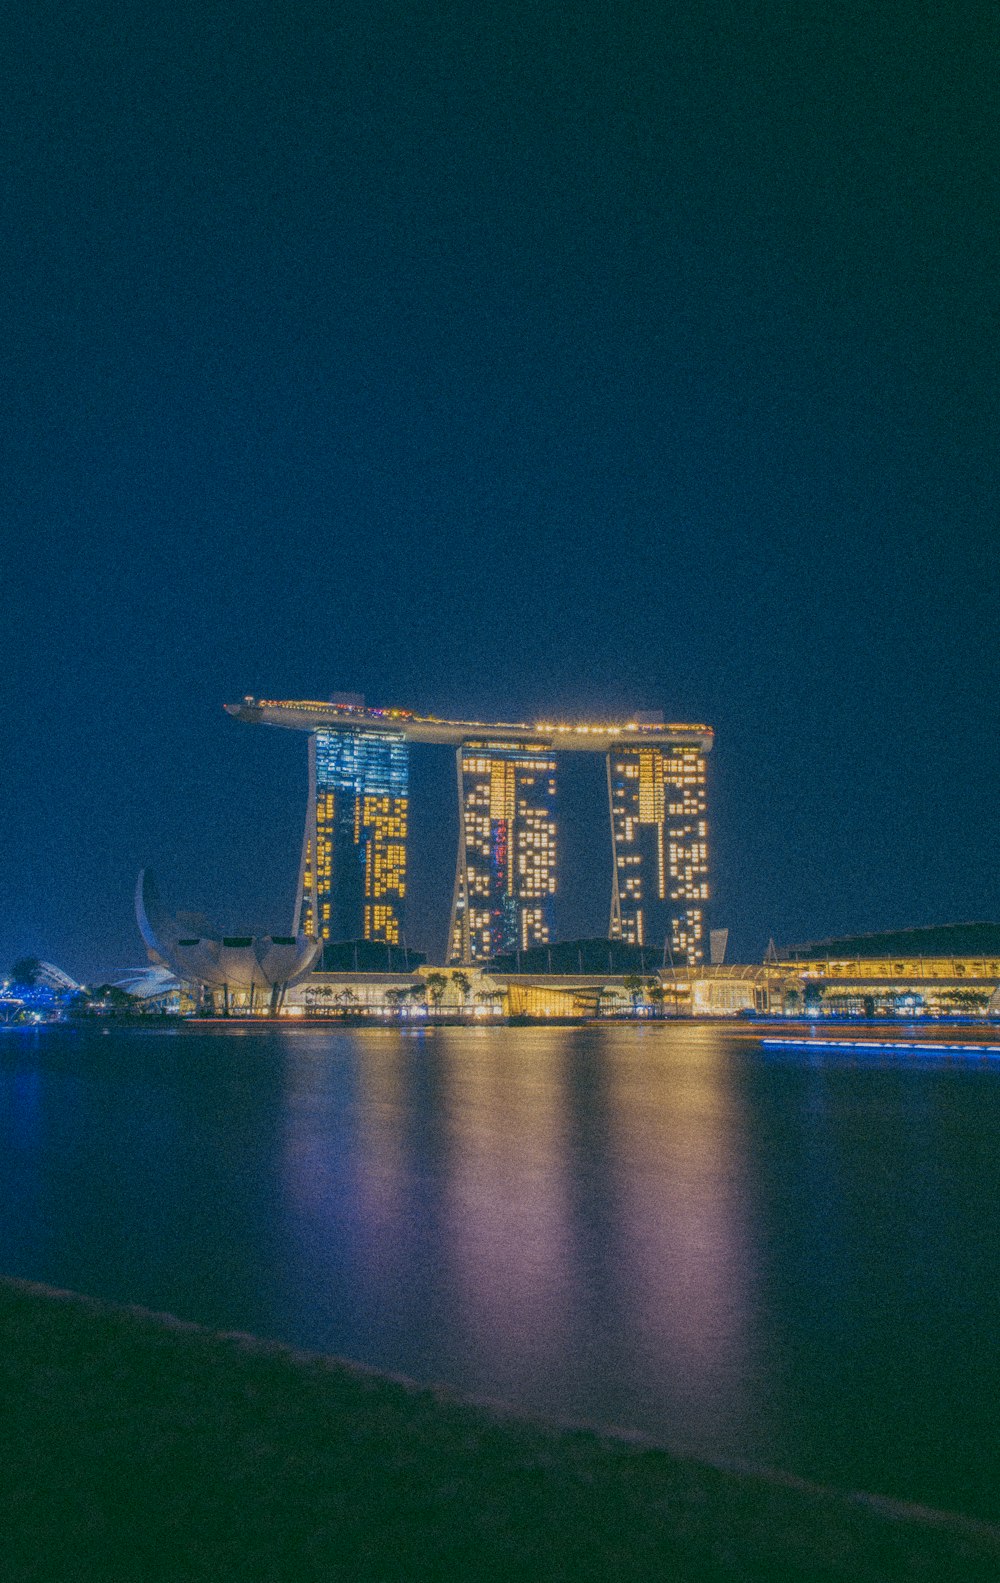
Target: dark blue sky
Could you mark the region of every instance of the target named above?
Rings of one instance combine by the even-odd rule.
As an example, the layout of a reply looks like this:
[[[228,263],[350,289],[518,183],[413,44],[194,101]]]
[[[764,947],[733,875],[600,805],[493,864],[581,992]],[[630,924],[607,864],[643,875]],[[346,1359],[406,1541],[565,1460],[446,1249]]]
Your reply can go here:
[[[260,926],[287,927],[305,792],[304,739],[235,724],[221,704],[244,694],[321,696],[347,687],[422,710],[513,717],[655,708],[717,728],[712,783],[716,910],[740,955],[826,932],[1000,915],[997,891],[998,113],[998,14],[993,6],[736,4],[252,5],[115,6],[41,0],[5,17],[0,109],[4,170],[2,683],[5,751],[0,964],[33,950],[87,976],[141,957],[130,905],[135,869],[150,862],[173,901]],[[437,787],[453,796],[450,763],[431,754],[418,768],[411,941],[436,947],[450,891],[453,831],[432,821]],[[566,933],[603,931],[610,864],[603,807],[588,825],[586,779],[567,786]]]

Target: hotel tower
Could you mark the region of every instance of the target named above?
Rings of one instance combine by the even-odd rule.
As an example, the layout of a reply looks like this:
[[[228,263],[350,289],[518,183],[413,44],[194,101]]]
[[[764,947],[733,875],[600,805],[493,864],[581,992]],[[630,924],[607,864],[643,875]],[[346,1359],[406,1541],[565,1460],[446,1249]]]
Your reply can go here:
[[[555,758],[543,742],[513,748],[509,743],[486,741],[463,743],[457,750],[460,828],[450,930],[450,961],[470,964],[552,941],[552,899],[556,890]]]
[[[361,939],[399,944],[402,907],[406,886],[406,851],[408,808],[408,746],[401,734],[365,729],[347,732],[320,727],[309,736],[310,789],[294,930],[317,936],[324,942]]]
[[[613,868],[610,937],[637,946],[665,944],[674,962],[697,966],[704,958],[704,910],[708,892],[705,756],[699,746],[676,744],[669,748],[620,746],[606,756],[613,856]]]
[[[449,936],[449,961],[471,965],[553,941],[553,906],[557,888],[556,770],[560,754],[580,751],[606,755],[612,858],[610,937],[631,944],[663,949],[677,966],[703,962],[708,874],[705,760],[714,738],[707,726],[663,723],[661,716],[643,715],[618,723],[513,723],[441,720],[398,709],[371,709],[356,695],[339,695],[330,701],[246,699],[226,709],[238,719],[308,732],[310,786],[294,928],[329,942],[364,939],[393,945],[401,943],[407,860],[409,751],[414,743],[451,744],[457,752],[459,831]]]

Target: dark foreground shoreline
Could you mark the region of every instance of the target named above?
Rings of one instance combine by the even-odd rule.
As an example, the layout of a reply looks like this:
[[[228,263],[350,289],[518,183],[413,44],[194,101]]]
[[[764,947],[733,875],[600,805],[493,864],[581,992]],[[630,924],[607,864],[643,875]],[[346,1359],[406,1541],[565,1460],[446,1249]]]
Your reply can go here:
[[[639,1437],[563,1427],[352,1365],[239,1335],[219,1335],[168,1317],[5,1279],[0,1282],[0,1571],[5,1583],[154,1583],[320,1583],[511,1580],[683,1580],[687,1583],[881,1583],[881,1579],[991,1581],[1000,1576],[1000,1528],[871,1497],[838,1494],[791,1479],[716,1468],[675,1457]]]

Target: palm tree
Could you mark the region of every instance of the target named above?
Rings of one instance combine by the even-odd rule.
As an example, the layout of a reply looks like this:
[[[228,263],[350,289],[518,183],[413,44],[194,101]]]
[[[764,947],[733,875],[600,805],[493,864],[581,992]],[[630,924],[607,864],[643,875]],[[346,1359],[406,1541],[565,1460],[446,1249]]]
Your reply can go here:
[[[947,1005],[956,1010],[973,1011],[985,1009],[990,997],[990,991],[964,987],[945,989],[939,996],[939,1002],[943,1005]]]
[[[452,981],[458,990],[461,996],[463,1011],[471,988],[471,980],[469,976],[465,971],[455,971],[452,975]]]
[[[654,1015],[659,1018],[664,1017],[664,1005],[666,997],[666,992],[658,980],[654,978],[649,980],[646,989],[646,993],[654,1009]]]
[[[640,975],[633,973],[625,976],[623,983],[630,996],[633,1012],[637,1009],[644,997],[645,982]]]
[[[426,975],[426,987],[432,1004],[435,1009],[439,1008],[447,986],[448,980],[444,973],[435,971]]]

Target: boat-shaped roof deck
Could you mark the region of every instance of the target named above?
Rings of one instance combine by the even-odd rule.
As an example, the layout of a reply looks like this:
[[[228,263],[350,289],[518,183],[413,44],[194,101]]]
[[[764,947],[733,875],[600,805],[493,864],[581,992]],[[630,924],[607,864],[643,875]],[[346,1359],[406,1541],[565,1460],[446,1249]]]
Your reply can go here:
[[[608,752],[616,746],[694,747],[704,754],[711,750],[714,732],[704,724],[670,723],[640,719],[617,722],[570,722],[550,721],[523,723],[446,720],[394,708],[383,709],[308,700],[267,700],[245,697],[240,703],[224,705],[228,713],[243,721],[311,732],[323,728],[392,734],[414,742],[457,745],[468,742],[480,742],[503,746],[537,746],[555,751]]]

